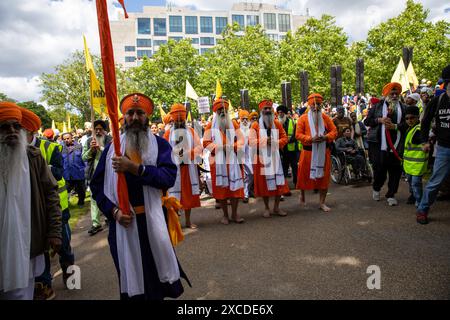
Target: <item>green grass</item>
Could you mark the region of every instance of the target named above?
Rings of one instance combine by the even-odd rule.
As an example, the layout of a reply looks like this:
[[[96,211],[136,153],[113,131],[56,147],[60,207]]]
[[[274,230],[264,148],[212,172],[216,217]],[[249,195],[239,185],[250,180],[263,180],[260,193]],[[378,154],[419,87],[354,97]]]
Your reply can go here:
[[[78,202],[78,197],[76,196],[71,196],[69,200],[69,206],[70,214],[71,216],[69,221],[70,229],[73,230],[76,226],[79,220],[83,215],[87,214],[90,210],[90,192],[86,192],[86,195],[85,202],[84,206],[80,208],[77,204]]]

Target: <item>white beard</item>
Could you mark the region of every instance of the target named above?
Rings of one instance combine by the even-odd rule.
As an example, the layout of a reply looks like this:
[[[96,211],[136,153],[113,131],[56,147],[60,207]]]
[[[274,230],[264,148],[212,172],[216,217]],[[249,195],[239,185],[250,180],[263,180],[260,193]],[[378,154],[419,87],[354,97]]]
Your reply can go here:
[[[16,170],[13,169],[19,166],[17,164],[21,163],[21,157],[26,157],[27,139],[25,130],[21,130],[19,138],[19,144],[14,147],[9,146],[4,143],[0,143],[0,178],[2,182],[2,186],[8,184],[9,179],[14,179],[15,174]],[[2,194],[0,194],[0,201],[3,202],[2,197],[1,199]],[[0,137],[0,141],[3,139]]]
[[[101,136],[96,136],[95,138],[97,142],[97,143],[100,147],[104,147],[105,141],[105,136],[103,135],[99,135]]]
[[[223,116],[219,116],[219,127],[222,132],[227,132],[225,131],[229,128],[228,127],[227,115]]]
[[[278,117],[278,119],[282,125],[284,125],[287,119],[287,117],[285,116],[283,117]]]
[[[140,130],[136,132],[131,131],[129,130],[125,132],[126,138],[126,143],[127,149],[136,151],[141,155],[145,154],[148,150],[149,141],[148,138],[147,130]]]
[[[247,137],[249,132],[250,126],[249,124],[245,125],[242,123],[241,122],[240,127],[241,131],[245,137]]]
[[[271,115],[263,115],[263,121],[267,129],[268,128],[272,128],[272,123],[273,125],[274,118],[273,114],[269,114]]]

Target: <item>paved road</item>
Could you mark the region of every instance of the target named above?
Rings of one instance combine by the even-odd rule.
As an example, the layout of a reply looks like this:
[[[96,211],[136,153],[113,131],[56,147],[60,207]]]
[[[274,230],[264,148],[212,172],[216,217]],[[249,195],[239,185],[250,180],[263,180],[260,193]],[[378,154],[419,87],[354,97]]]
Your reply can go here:
[[[193,221],[199,225],[198,231],[188,233],[184,242],[176,248],[180,262],[191,280],[193,288],[186,286],[182,299],[450,299],[450,202],[440,202],[433,206],[431,223],[426,226],[416,225],[413,207],[405,204],[407,196],[407,184],[402,181],[398,198],[401,206],[390,208],[385,201],[375,202],[371,199],[371,186],[332,186],[328,199],[333,211],[327,214],[318,210],[318,195],[308,194],[309,203],[307,209],[300,209],[296,192],[281,205],[290,214],[286,217],[276,217],[267,220],[261,216],[262,200],[240,205],[239,210],[247,222],[241,225],[233,224],[226,226],[219,224],[221,212],[215,209],[210,201],[208,206],[193,211]],[[87,214],[72,233],[77,263],[82,270],[82,289],[77,291],[63,289],[60,272],[54,264],[56,299],[118,299],[117,278],[107,243],[107,230],[92,237],[88,237],[89,219]],[[378,265],[381,271],[381,290],[368,290],[367,285],[367,268],[372,265]]]

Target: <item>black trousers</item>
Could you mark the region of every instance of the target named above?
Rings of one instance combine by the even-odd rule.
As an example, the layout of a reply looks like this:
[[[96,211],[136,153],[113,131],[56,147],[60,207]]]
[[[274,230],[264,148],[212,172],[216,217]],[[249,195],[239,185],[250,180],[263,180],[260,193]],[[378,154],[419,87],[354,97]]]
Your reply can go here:
[[[397,159],[392,152],[381,151],[381,145],[371,143],[369,146],[369,150],[373,162],[374,178],[373,186],[373,190],[379,192],[383,186],[388,176],[388,190],[385,196],[388,198],[394,197],[398,190],[401,177],[402,173],[402,166],[400,160]]]
[[[287,178],[289,166],[290,167],[292,168],[292,172],[294,187],[297,183],[297,179],[298,165],[300,155],[300,151],[287,151],[281,153],[281,158],[284,176]]]
[[[74,189],[77,194],[79,199],[78,204],[79,206],[84,205],[86,195],[86,191],[85,180],[67,180],[66,182],[69,195],[70,195],[71,191]]]

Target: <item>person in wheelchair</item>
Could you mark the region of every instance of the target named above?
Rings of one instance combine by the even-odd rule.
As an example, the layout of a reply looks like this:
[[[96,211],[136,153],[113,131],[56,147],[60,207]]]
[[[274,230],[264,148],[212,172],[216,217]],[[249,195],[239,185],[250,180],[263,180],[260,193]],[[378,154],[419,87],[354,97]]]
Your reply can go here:
[[[345,158],[345,163],[349,163],[351,164],[356,177],[360,177],[365,165],[365,159],[361,152],[361,151],[358,147],[357,143],[350,137],[352,133],[350,128],[345,128],[343,133],[343,137],[342,137],[337,140],[335,145],[338,155],[342,154]]]

